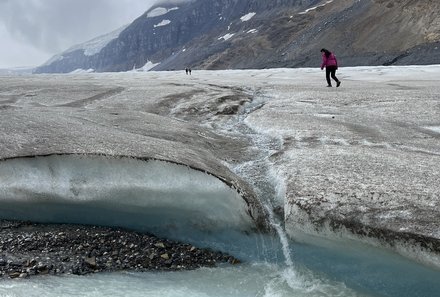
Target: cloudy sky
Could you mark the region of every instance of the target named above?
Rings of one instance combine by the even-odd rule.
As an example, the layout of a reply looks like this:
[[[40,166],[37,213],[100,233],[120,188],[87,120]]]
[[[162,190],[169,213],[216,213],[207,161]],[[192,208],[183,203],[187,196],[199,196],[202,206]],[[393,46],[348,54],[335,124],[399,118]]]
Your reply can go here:
[[[129,23],[144,13],[157,0],[0,0],[0,68],[5,68],[25,66],[39,66],[55,54],[62,52],[70,47],[119,28]]]

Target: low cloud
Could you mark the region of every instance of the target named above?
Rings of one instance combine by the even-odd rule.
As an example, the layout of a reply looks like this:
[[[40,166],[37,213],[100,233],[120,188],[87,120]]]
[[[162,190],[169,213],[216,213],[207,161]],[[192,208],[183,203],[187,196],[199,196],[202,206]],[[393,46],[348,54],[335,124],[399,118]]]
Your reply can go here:
[[[144,13],[156,1],[152,0],[0,0],[0,24],[3,28],[3,34],[0,38],[4,41],[14,41],[14,49],[19,44],[30,47],[22,52],[25,53],[31,48],[49,55],[55,54],[65,50],[70,47],[111,31],[129,23]],[[7,50],[8,44],[2,43],[3,50]]]

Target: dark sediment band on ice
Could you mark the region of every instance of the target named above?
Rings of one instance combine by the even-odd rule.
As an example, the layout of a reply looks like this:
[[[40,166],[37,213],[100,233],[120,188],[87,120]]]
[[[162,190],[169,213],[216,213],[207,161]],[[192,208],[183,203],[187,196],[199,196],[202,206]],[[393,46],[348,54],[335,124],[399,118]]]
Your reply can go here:
[[[436,269],[440,269],[440,242],[439,238],[420,233],[394,230],[389,226],[376,226],[373,222],[367,223],[359,221],[359,218],[354,217],[343,219],[329,215],[325,218],[318,218],[307,208],[302,208],[299,204],[289,207],[294,211],[290,213],[288,232],[298,240],[302,240],[319,244],[324,240],[329,240],[346,244],[352,240],[381,248],[388,249],[410,259]]]
[[[1,220],[0,225],[0,277],[7,278],[24,278],[39,275],[53,275],[70,274],[81,275],[98,272],[131,271],[169,271],[190,270],[202,267],[213,267],[222,263],[237,264],[241,262],[233,257],[226,254],[208,249],[201,249],[191,245],[165,239],[161,239],[152,235],[114,228],[78,225],[59,225],[37,224],[19,221],[9,221]]]
[[[407,232],[398,232],[388,229],[369,226],[353,220],[334,220],[330,222],[331,228],[336,232],[342,228],[345,228],[353,233],[363,237],[372,238],[376,239],[388,245],[392,246],[404,243],[409,246],[417,247],[436,254],[440,255],[440,239],[434,237],[430,237],[419,234]]]

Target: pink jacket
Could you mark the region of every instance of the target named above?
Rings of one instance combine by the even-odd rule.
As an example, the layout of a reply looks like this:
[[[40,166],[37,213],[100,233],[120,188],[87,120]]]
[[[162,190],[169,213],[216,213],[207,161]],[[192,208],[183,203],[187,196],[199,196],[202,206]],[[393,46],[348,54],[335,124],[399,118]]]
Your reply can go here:
[[[332,52],[328,58],[327,57],[324,52],[323,54],[322,52],[322,62],[321,69],[322,69],[327,66],[334,66],[338,67],[338,63],[335,55]]]

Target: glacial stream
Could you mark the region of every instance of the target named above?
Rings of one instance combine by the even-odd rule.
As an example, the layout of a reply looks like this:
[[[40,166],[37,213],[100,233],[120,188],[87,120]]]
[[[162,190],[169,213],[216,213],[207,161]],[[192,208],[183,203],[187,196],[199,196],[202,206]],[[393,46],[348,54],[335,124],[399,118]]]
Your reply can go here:
[[[295,252],[293,259],[295,263],[294,267],[287,267],[283,260],[275,261],[271,259],[249,259],[244,264],[214,268],[203,268],[195,271],[156,273],[132,273],[128,272],[79,276],[65,276],[57,277],[45,276],[22,280],[4,280],[0,282],[0,297],[23,296],[162,296],[166,297],[181,296],[241,296],[245,297],[250,296],[355,296],[435,296],[439,292],[438,273],[377,251],[364,252],[351,250],[337,251],[330,249],[319,249],[311,246],[291,245]],[[269,245],[271,249],[276,245]]]

